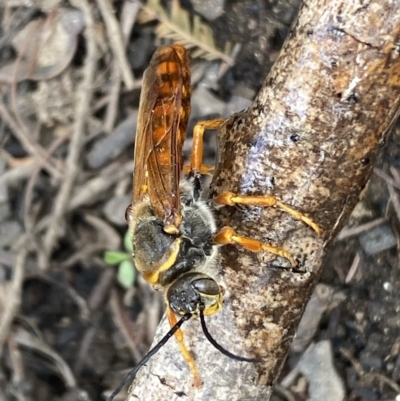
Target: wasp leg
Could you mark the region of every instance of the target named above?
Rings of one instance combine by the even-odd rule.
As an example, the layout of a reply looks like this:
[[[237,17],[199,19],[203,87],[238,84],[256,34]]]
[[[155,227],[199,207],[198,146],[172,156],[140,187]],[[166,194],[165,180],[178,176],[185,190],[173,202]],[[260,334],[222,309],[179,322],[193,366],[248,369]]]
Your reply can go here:
[[[284,249],[279,247],[266,244],[254,239],[238,235],[233,228],[229,227],[223,227],[216,235],[214,238],[215,242],[222,245],[231,244],[238,244],[247,249],[253,252],[257,252],[266,251],[271,253],[288,259],[293,267],[297,266],[297,263],[289,252]]]
[[[205,129],[218,129],[225,121],[225,119],[216,119],[212,120],[207,120],[198,122],[194,127],[193,132],[193,138],[191,154],[190,167],[190,171],[195,171],[201,173],[202,166],[207,166],[202,164],[203,158],[203,151],[204,145],[203,136]]]
[[[217,204],[224,205],[233,206],[237,204],[252,206],[269,207],[276,206],[293,216],[295,218],[302,221],[310,227],[321,237],[324,231],[310,218],[306,216],[300,212],[285,204],[278,200],[275,196],[271,195],[259,196],[249,196],[241,195],[239,196],[231,192],[226,192],[219,195],[214,199]]]
[[[215,167],[211,165],[201,164],[200,168],[197,170],[195,170],[201,174],[201,175],[205,175],[209,174],[211,175],[215,168]],[[192,167],[189,165],[185,166],[183,166],[183,173],[187,175],[193,171]]]
[[[211,165],[202,164],[203,158],[204,141],[203,139],[204,131],[207,129],[218,129],[226,119],[215,119],[213,120],[207,120],[198,122],[194,127],[193,132],[193,137],[191,155],[190,165],[183,167],[183,173],[188,174],[194,171],[203,175],[210,174],[214,171],[215,167]]]
[[[194,387],[201,387],[202,385],[198,371],[195,362],[193,358],[186,347],[184,343],[184,338],[182,330],[178,329],[175,334],[175,336],[179,344],[181,352],[184,358],[188,364],[194,378]],[[167,306],[166,311],[170,326],[173,327],[177,322],[176,316],[172,310]]]
[[[193,135],[191,155],[190,165],[183,167],[183,173],[188,174],[194,171],[199,173],[202,175],[211,174],[214,170],[215,167],[211,165],[202,164],[203,158],[204,141],[203,139],[204,131],[208,129],[218,129],[226,119],[215,119],[213,120],[207,120],[198,122],[194,127],[193,131]]]

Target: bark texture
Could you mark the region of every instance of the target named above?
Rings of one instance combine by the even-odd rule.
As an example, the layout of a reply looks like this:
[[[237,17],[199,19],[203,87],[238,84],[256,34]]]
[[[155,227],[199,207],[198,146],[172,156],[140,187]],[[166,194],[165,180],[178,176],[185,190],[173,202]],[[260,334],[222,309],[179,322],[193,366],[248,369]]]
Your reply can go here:
[[[221,312],[206,319],[210,332],[226,349],[243,356],[255,356],[263,360],[259,364],[240,363],[223,356],[208,343],[197,320],[189,321],[184,327],[186,342],[196,359],[204,385],[199,389],[193,388],[191,375],[180,353],[176,341],[172,340],[140,371],[130,390],[129,400],[230,400],[263,401],[268,399],[281,368],[305,306],[320,275],[324,258],[332,241],[344,224],[366,185],[386,136],[398,114],[400,97],[400,1],[306,0],[277,62],[265,82],[252,107],[229,118],[219,133],[219,157],[211,191],[212,195],[227,191],[250,195],[271,194],[309,216],[324,229],[324,237],[319,239],[309,227],[276,208],[223,207],[216,214],[219,226],[230,225],[243,235],[278,244],[291,252],[300,262],[301,271],[290,271],[286,260],[264,253],[254,254],[235,246],[221,247],[221,282],[226,287],[225,305]],[[160,324],[155,343],[168,331],[168,324],[164,319]]]

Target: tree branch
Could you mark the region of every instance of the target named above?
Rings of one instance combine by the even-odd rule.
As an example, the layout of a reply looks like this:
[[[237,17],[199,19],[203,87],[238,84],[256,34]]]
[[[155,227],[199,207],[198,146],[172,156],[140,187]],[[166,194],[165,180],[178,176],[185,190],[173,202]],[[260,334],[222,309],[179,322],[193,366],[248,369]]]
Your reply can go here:
[[[399,112],[400,86],[400,59],[399,55],[400,3],[395,1],[350,2],[346,0],[306,0],[277,62],[265,82],[252,107],[229,118],[219,133],[219,158],[211,190],[213,196],[227,190],[242,194],[271,194],[309,216],[325,230],[324,238],[318,238],[310,228],[276,208],[224,207],[217,214],[219,226],[230,225],[242,234],[278,244],[288,250],[299,260],[302,272],[288,270],[286,260],[265,253],[254,254],[235,246],[221,247],[221,265],[222,281],[227,291],[223,310],[207,319],[210,332],[231,352],[245,356],[255,356],[263,359],[260,364],[241,363],[228,359],[213,348],[206,340],[196,319],[184,326],[186,341],[194,355],[204,384],[200,389],[193,388],[191,376],[175,341],[171,340],[139,373],[130,391],[130,400],[267,400],[279,373],[305,306],[321,273],[324,258],[332,242],[356,204],[369,178],[385,138]],[[156,343],[169,328],[164,319],[157,330]]]

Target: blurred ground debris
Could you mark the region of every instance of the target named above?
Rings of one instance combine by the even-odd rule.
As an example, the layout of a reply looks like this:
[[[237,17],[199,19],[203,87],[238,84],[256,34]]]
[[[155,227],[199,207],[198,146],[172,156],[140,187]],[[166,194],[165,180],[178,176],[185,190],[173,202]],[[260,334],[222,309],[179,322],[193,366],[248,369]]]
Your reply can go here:
[[[116,269],[105,264],[103,256],[106,250],[123,250],[122,239],[125,233],[124,212],[129,202],[132,184],[134,134],[142,74],[155,48],[172,39],[179,39],[192,49],[193,61],[194,83],[192,122],[232,113],[248,107],[277,56],[299,6],[298,0],[264,2],[260,0],[228,1],[208,1],[206,10],[202,1],[149,2],[143,6],[136,0],[84,0],[64,1],[4,0],[0,5],[0,393],[0,400],[101,400],[115,387],[122,377],[147,351],[165,306],[159,296],[138,274],[131,290],[126,292],[116,281]],[[397,125],[385,148],[383,157],[362,200],[338,240],[307,312],[283,373],[283,382],[272,397],[273,401],[323,399],[314,392],[316,382],[330,382],[332,400],[394,400],[400,393],[400,273],[399,264],[400,202],[400,129]],[[215,138],[206,135],[206,163],[214,164]],[[302,355],[309,346],[316,352]],[[326,369],[320,369],[319,361],[326,364]]]
[[[345,398],[345,392],[343,382],[333,365],[333,354],[330,342],[325,340],[309,346],[300,359],[298,365],[299,370],[307,379],[309,383],[309,392],[311,401],[325,400],[328,401],[343,401]]]

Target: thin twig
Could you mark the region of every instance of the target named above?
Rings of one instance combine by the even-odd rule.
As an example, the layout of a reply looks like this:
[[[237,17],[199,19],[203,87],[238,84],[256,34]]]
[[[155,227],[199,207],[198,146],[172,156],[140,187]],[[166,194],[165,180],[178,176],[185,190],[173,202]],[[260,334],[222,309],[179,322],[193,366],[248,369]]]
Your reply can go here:
[[[386,222],[388,219],[385,217],[381,217],[370,222],[351,228],[344,228],[340,233],[338,236],[337,240],[341,240],[345,239],[349,237],[358,235],[363,232],[375,227]]]
[[[111,87],[109,99],[105,115],[104,124],[104,131],[107,133],[111,133],[115,125],[115,122],[117,117],[119,101],[121,85],[121,73],[118,60],[113,60],[111,66],[111,72],[110,83]]]
[[[85,127],[85,120],[90,109],[90,104],[92,96],[92,87],[96,66],[96,56],[95,33],[94,22],[90,6],[88,1],[70,0],[74,7],[81,9],[85,17],[85,23],[86,27],[84,33],[86,41],[87,53],[83,74],[83,79],[78,89],[76,105],[74,131],[70,141],[68,155],[66,161],[65,172],[65,179],[62,183],[56,198],[52,219],[45,237],[44,243],[47,259],[58,236],[58,228],[60,227],[64,212],[66,211],[75,180],[77,176]],[[41,269],[47,268],[47,260],[41,260]]]
[[[30,238],[31,243],[34,247],[37,252],[40,253],[44,250],[40,241],[40,237],[33,235],[33,231],[35,226],[34,218],[33,214],[31,210],[31,206],[33,197],[34,189],[40,174],[40,169],[35,164],[35,167],[32,171],[31,175],[28,180],[25,193],[24,200],[23,221],[26,235]]]
[[[296,401],[295,397],[294,396],[291,392],[282,386],[278,384],[275,387],[275,391],[279,394],[283,396],[288,401]]]
[[[121,71],[120,64],[118,59],[114,59],[112,63],[111,78],[111,82],[110,99],[106,111],[104,123],[104,131],[110,134],[114,127],[118,112],[118,107],[121,88]],[[140,3],[136,1],[134,2],[125,2],[122,9],[121,14],[122,39],[123,41],[122,45],[124,48],[124,55],[125,53],[125,49],[132,31],[137,14],[140,8]],[[129,89],[133,89],[133,87]]]
[[[94,114],[101,109],[107,105],[110,100],[110,93],[106,95],[101,97],[96,101],[92,107],[91,112],[92,110],[92,114]],[[142,88],[142,79],[136,79],[133,87],[132,90],[137,90]],[[125,94],[130,91],[126,90],[125,88],[121,90],[121,95]]]
[[[22,284],[24,275],[24,267],[28,252],[28,248],[21,248],[21,251],[17,254],[15,265],[12,271],[12,277],[10,285],[7,289],[8,296],[6,297],[8,301],[4,304],[2,312],[0,315],[0,350],[1,350],[9,332],[13,320],[19,308],[21,301]]]
[[[29,130],[20,116],[17,104],[17,93],[16,89],[17,85],[17,77],[18,71],[22,57],[27,50],[27,48],[30,44],[29,38],[36,33],[32,31],[25,41],[16,61],[11,86],[11,104],[17,121],[14,124],[14,134],[20,141],[22,145],[29,149],[35,150],[39,157],[36,158],[48,169],[50,168],[50,172],[58,178],[62,178],[62,174],[49,163],[46,161],[51,157],[47,155],[45,150],[41,148],[38,144],[34,142],[33,136],[29,134]],[[13,121],[11,115],[9,115],[9,126]],[[37,26],[34,24],[31,29],[36,30]],[[9,113],[6,108],[4,108],[5,115]]]
[[[395,211],[399,222],[400,222],[400,201],[398,192],[395,189],[391,184],[387,183],[388,188],[391,200]],[[400,182],[400,176],[397,170],[393,167],[391,167],[390,170],[396,182]]]
[[[9,352],[8,351],[12,373],[11,387],[13,391],[12,395],[19,401],[28,401],[30,397],[26,397],[23,392],[20,385],[23,381],[26,376],[23,361],[22,352],[18,349],[17,345],[12,336],[10,336],[7,343]]]
[[[361,259],[360,253],[358,252],[357,252],[353,260],[353,262],[351,266],[345,279],[345,283],[348,284],[351,282],[355,275],[360,265]]]
[[[101,319],[104,313],[104,308],[103,306],[114,281],[115,271],[111,268],[104,270],[96,285],[93,289],[88,301],[88,307],[90,311],[91,319],[91,323],[85,332],[80,343],[80,346],[77,359],[74,366],[74,371],[76,375],[80,372],[86,361],[91,346],[100,326]]]
[[[34,157],[36,161],[54,177],[58,179],[63,179],[63,174],[55,167],[48,161],[48,155],[44,149],[39,145],[33,142],[27,133],[22,129],[18,125],[11,116],[8,111],[4,104],[0,101],[0,116],[3,121],[9,126],[15,136],[27,152]]]
[[[122,76],[123,81],[128,89],[132,88],[134,84],[134,80],[130,66],[125,53],[124,42],[119,24],[115,16],[114,10],[109,0],[96,0],[105,23],[109,41],[110,42],[112,51],[118,61],[119,66]]]
[[[228,69],[232,67],[232,64],[227,63],[224,59],[220,66],[218,72],[218,76],[219,80],[222,76],[224,76]],[[240,51],[242,47],[243,46],[239,43],[236,43],[233,48],[230,56],[234,63],[236,60],[236,58]]]
[[[31,243],[35,246],[36,250],[39,254],[43,252],[43,246],[40,240],[41,237],[33,234],[33,230],[35,229],[35,221],[32,214],[31,209],[31,205],[35,186],[40,173],[40,165],[34,164],[31,168],[31,175],[28,180],[28,183],[26,187],[24,203],[23,218],[26,234],[30,239]],[[48,149],[48,153],[50,156],[65,142],[66,138],[64,137],[60,137],[55,139]]]
[[[381,170],[377,168],[374,168],[374,172],[375,174],[383,179],[389,184],[398,189],[400,189],[400,183],[396,181],[391,177],[387,174]]]
[[[3,173],[0,177],[0,181],[7,186],[18,185],[20,181],[27,179],[32,173],[35,168],[41,164],[36,162],[31,164],[18,166],[19,167],[14,167],[10,169]]]
[[[400,174],[398,170],[393,166],[391,166],[390,169],[390,171],[392,175],[396,182],[400,184]]]
[[[343,357],[349,361],[352,365],[357,374],[361,377],[375,378],[391,387],[392,389],[398,393],[400,393],[400,386],[396,382],[385,376],[381,374],[372,372],[366,372],[360,362],[354,358],[350,351],[343,347],[340,347],[339,351]]]
[[[79,189],[74,197],[68,201],[67,211],[70,212],[84,205],[87,205],[93,203],[93,199],[98,199],[100,195],[117,182],[128,174],[133,173],[133,160],[123,165],[115,164],[111,166],[107,171],[107,173],[93,179],[87,182],[84,187]],[[50,216],[48,214],[36,223],[33,232],[34,235],[38,235],[50,225]],[[23,247],[29,248],[29,238],[25,233],[13,244],[13,249],[19,249]]]
[[[76,379],[73,374],[69,366],[59,353],[56,352],[41,339],[33,335],[26,331],[20,330],[15,334],[14,338],[18,346],[22,347],[43,356],[48,361],[54,366],[53,371],[58,373],[60,377],[63,381],[67,389],[72,389],[76,387],[77,383]]]
[[[137,14],[140,9],[141,5],[139,1],[135,0],[125,0],[122,7],[121,16],[121,22],[120,24],[125,46],[129,43],[130,36],[135,23]]]
[[[123,165],[117,163],[104,170],[102,175],[94,178],[88,181],[81,187],[77,190],[73,197],[69,200],[68,211],[71,211],[84,205],[91,204],[103,194],[109,188],[117,182],[133,172],[133,160]]]
[[[135,324],[131,320],[127,319],[126,313],[122,307],[117,291],[114,288],[111,293],[109,304],[115,324],[117,325],[121,333],[128,345],[133,357],[138,361],[141,360],[142,357],[136,345],[140,343],[139,339],[143,338],[143,327],[135,327]]]

